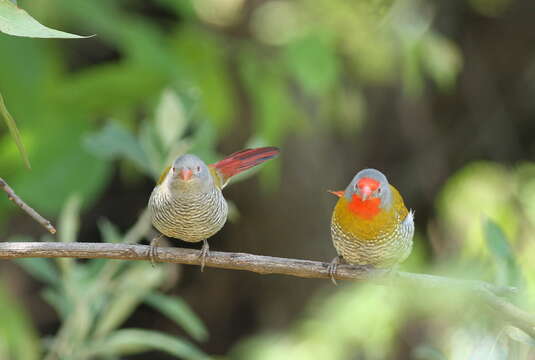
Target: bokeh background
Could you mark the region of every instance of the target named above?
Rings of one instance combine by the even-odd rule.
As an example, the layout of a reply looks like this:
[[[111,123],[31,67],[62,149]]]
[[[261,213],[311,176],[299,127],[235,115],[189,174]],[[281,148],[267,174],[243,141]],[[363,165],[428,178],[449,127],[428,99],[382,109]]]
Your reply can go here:
[[[0,232],[2,241],[145,241],[153,236],[142,214],[158,174],[177,153],[194,152],[209,162],[248,146],[277,145],[282,156],[229,186],[224,192],[234,206],[232,220],[210,241],[211,249],[327,261],[336,256],[329,235],[330,215],[336,199],[325,190],[343,189],[359,169],[372,166],[383,171],[416,213],[415,249],[403,269],[520,286],[521,290],[513,301],[530,310],[535,304],[534,230],[535,226],[535,86],[535,2],[527,0],[422,1],[418,0],[156,0],[20,0],[18,4],[46,26],[95,37],[76,40],[26,39],[0,34],[0,90],[20,129],[33,169],[27,171],[6,128],[0,128],[0,174],[28,203],[59,225],[59,234],[53,238],[5,198],[0,201]],[[439,294],[365,284],[342,284],[335,288],[329,281],[272,276],[207,268],[202,274],[197,267],[95,261],[31,260],[0,262],[0,359],[157,359],[213,357],[235,359],[535,359],[529,339],[501,323],[474,300],[461,298],[447,291]],[[173,241],[168,246],[196,246]]]

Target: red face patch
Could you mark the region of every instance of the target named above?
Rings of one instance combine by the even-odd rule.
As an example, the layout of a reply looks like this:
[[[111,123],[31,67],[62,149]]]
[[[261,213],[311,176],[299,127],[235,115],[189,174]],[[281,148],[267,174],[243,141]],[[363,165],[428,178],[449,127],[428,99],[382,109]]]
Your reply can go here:
[[[380,182],[375,179],[366,177],[363,177],[365,178],[361,178],[357,183],[357,186],[359,190],[364,191],[369,191],[373,192],[377,190],[380,186]]]
[[[348,205],[349,210],[360,217],[365,219],[370,220],[377,215],[380,211],[380,206],[379,208],[381,202],[380,198],[371,198],[364,201],[357,195],[353,193],[352,199]]]

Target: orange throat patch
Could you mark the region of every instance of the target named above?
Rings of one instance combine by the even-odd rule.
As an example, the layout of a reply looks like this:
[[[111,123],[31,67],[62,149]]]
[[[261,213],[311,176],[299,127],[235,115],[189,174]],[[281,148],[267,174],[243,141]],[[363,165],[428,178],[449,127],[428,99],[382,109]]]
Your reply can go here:
[[[352,199],[347,205],[350,212],[364,219],[369,220],[373,219],[381,210],[379,206],[381,201],[379,198],[374,198],[364,201],[357,195],[353,193]]]

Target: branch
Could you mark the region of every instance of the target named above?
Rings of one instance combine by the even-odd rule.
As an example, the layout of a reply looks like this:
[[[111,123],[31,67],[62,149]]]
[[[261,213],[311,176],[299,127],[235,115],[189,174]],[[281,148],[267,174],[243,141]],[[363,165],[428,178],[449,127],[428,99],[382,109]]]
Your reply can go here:
[[[8,194],[8,199],[12,201],[17,205],[30,216],[48,230],[51,234],[55,234],[56,230],[52,224],[24,202],[19,196],[15,194],[14,190],[0,177],[0,187]]]
[[[372,280],[384,285],[405,284],[433,289],[437,288],[456,289],[470,292],[477,296],[506,320],[535,338],[535,316],[519,308],[499,295],[516,292],[514,288],[496,286],[485,282],[473,280],[462,280],[426,274],[420,274],[362,267],[349,265],[339,265],[335,278],[339,280]],[[82,258],[101,258],[121,260],[150,260],[149,246],[141,245],[102,243],[68,243],[46,242],[5,242],[0,244],[0,259],[27,258],[55,258],[59,257]],[[282,258],[241,253],[216,252],[211,251],[205,262],[205,266],[218,268],[249,271],[261,274],[278,274],[306,278],[320,278],[329,279],[328,263],[316,261]],[[158,262],[200,265],[200,250],[171,247],[158,247],[156,249]]]

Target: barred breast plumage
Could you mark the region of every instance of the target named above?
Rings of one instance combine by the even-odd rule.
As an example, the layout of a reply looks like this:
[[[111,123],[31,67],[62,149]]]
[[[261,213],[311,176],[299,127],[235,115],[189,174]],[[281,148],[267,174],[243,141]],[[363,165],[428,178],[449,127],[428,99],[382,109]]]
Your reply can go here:
[[[333,244],[339,256],[333,260],[329,269],[333,282],[337,264],[340,260],[340,257],[348,263],[356,265],[368,265],[380,268],[389,268],[405,260],[409,255],[412,249],[412,241],[414,233],[414,216],[412,211],[407,210],[402,197],[395,187],[389,184],[386,178],[380,171],[373,169],[365,169],[356,174],[344,191],[333,192],[339,199],[333,212],[331,223],[331,232]]]
[[[185,192],[172,194],[170,190],[165,188],[164,184],[157,185],[151,195],[149,202],[149,207],[152,213],[152,220],[153,224],[160,232],[166,236],[189,242],[198,242],[207,239],[216,233],[222,228],[226,221],[228,212],[228,207],[220,189],[214,185],[206,192]]]
[[[412,249],[412,240],[414,233],[414,223],[412,211],[396,211],[396,214],[392,216],[389,222],[382,223],[380,229],[375,230],[373,224],[362,223],[362,228],[369,231],[359,231],[353,226],[345,226],[344,211],[338,210],[333,212],[331,224],[331,232],[333,244],[339,254],[350,264],[363,265],[372,265],[376,267],[387,268],[403,261],[407,258]],[[337,208],[347,206],[347,202],[340,198]]]
[[[226,222],[228,213],[228,205],[222,194],[222,190],[228,183],[230,178],[238,174],[275,157],[280,153],[276,147],[260,147],[262,148],[247,149],[236,152],[215,163],[208,165],[194,154],[185,154],[176,158],[171,165],[164,169],[150,197],[148,206],[152,214],[152,223],[156,229],[166,236],[189,242],[204,242],[200,253],[201,263],[201,272],[209,253],[208,239],[220,230]],[[159,237],[151,241],[150,259],[154,262],[157,255],[156,248]]]

